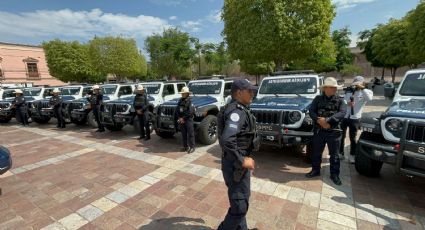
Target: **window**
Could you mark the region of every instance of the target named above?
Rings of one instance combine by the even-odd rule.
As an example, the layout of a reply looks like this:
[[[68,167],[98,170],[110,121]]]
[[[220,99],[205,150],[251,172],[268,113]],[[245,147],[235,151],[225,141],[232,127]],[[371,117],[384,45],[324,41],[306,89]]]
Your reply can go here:
[[[90,92],[92,88],[93,87],[85,87],[84,86],[82,95],[84,96],[90,93]]]
[[[182,88],[186,86],[184,83],[179,83],[178,85],[177,83],[177,88],[178,92],[181,92]]]
[[[231,87],[233,82],[226,82],[225,85],[224,93],[224,97],[226,97],[230,95],[231,93]]]
[[[51,96],[52,93],[54,89],[52,88],[46,88],[43,94],[43,98],[45,98],[49,96]]]
[[[174,84],[168,84],[164,86],[164,90],[163,94],[164,96],[171,95],[175,94]]]
[[[40,77],[38,71],[37,63],[27,63],[27,67],[28,77],[31,78],[38,78]]]
[[[132,91],[132,87],[130,86],[121,86],[121,88],[119,90],[119,96],[127,95],[131,95],[133,93]]]

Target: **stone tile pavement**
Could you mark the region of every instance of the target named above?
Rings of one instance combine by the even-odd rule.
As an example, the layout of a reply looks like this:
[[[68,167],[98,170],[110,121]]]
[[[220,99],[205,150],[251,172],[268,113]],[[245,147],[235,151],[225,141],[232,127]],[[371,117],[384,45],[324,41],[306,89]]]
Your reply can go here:
[[[0,125],[0,143],[12,149],[14,168],[0,178],[0,187],[4,193],[0,196],[0,229],[166,229],[216,229],[229,207],[220,168],[220,148],[216,145],[199,147],[193,155],[178,152],[180,137],[164,140],[154,135],[150,142],[140,142],[131,130],[98,134],[89,129],[69,125],[66,130],[55,129],[53,124],[42,126],[33,125],[29,128],[22,128],[12,124]],[[353,167],[346,162],[342,163],[342,173],[343,186],[335,187],[329,179],[329,167],[325,158],[322,177],[315,179],[305,179],[304,174],[309,171],[309,165],[303,162],[301,154],[293,149],[282,150],[270,148],[265,148],[255,155],[258,167],[253,173],[252,184],[252,195],[248,217],[249,226],[266,230],[283,229],[424,229],[425,218],[425,180],[416,178],[412,179],[395,175],[391,167],[385,166],[381,177],[372,179],[359,176]]]

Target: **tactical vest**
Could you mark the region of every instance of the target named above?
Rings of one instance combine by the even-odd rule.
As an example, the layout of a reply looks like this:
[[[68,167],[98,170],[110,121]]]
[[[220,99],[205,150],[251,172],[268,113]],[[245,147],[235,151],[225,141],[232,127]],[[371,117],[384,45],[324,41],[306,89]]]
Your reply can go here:
[[[242,110],[246,113],[248,120],[248,126],[246,130],[242,130],[242,132],[238,134],[237,138],[238,148],[251,152],[252,150],[257,151],[259,147],[259,139],[257,135],[256,126],[256,120],[255,116],[251,113],[249,109],[239,104],[234,102],[235,103],[230,103],[226,105],[220,111],[217,116],[217,123],[218,137],[221,137],[224,129],[225,123],[226,112],[227,111],[234,111],[236,108]]]
[[[177,111],[178,117],[183,117],[187,115],[189,115],[191,107],[190,109],[191,102],[190,98],[185,99],[187,100],[179,100],[177,107]]]
[[[60,101],[60,97],[58,96],[53,96],[51,97],[49,102],[50,106],[54,106],[55,107],[59,106]]]
[[[324,117],[326,118],[331,117],[337,113],[340,109],[340,99],[334,96],[329,100],[324,96],[321,96],[323,97],[319,100],[317,108],[318,108],[318,114],[320,117]]]
[[[147,105],[147,98],[146,94],[138,94],[135,96],[134,105],[136,107],[140,107],[140,108]]]

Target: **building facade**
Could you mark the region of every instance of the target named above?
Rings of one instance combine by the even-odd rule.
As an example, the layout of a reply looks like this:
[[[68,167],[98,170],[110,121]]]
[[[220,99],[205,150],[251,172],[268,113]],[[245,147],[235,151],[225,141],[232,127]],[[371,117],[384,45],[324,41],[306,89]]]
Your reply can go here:
[[[22,45],[18,44],[4,43],[0,43],[0,84],[27,84],[37,86],[45,85],[54,86],[64,85],[65,83],[51,76],[49,73],[43,48],[39,46]]]

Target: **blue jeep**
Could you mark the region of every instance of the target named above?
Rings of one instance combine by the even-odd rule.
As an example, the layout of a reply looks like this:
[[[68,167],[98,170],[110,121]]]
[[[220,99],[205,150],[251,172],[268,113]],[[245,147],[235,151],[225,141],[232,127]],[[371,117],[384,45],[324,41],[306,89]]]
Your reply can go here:
[[[311,154],[311,141],[313,134],[313,122],[308,113],[309,106],[314,98],[320,94],[320,87],[324,78],[309,71],[301,71],[299,72],[289,71],[277,73],[271,76],[265,77],[262,81],[256,98],[251,105],[251,112],[255,115],[257,122],[257,130],[261,140],[261,145],[272,145],[280,148],[287,147],[295,147],[300,148],[307,145],[307,154]]]
[[[13,102],[15,98],[15,94],[14,93],[15,89],[5,89],[3,92],[3,100],[0,100],[0,123],[8,123],[11,119],[15,117],[15,108],[12,107],[12,102]],[[28,90],[24,89],[23,90],[25,99],[28,109],[31,105],[31,104],[35,99],[34,97],[30,95]],[[31,116],[31,111],[28,110],[28,118],[32,117]]]
[[[234,80],[229,79],[204,79],[202,80],[196,80],[188,82],[188,87],[193,95],[191,97],[192,103],[195,109],[194,126],[195,124],[195,135],[198,139],[200,143],[208,145],[213,144],[217,139],[217,115],[219,111],[226,103],[230,95],[231,86]],[[170,138],[179,130],[175,123],[175,111],[179,98],[178,98],[165,102],[159,106],[155,112],[156,116],[155,131],[157,135],[163,138]]]
[[[355,168],[360,174],[371,177],[378,176],[384,163],[395,165],[396,172],[404,175],[425,177],[425,69],[408,71],[396,91],[393,87],[394,92],[386,91],[387,96],[394,96],[393,102],[384,113],[380,113],[374,112],[365,114],[361,120],[361,126],[362,132],[358,142],[356,155]]]

